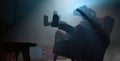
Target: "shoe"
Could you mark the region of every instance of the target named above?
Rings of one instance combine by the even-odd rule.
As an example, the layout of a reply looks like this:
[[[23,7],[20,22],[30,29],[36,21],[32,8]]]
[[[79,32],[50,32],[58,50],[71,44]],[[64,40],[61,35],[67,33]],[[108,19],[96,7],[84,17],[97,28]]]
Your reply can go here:
[[[58,27],[59,23],[59,17],[56,11],[54,11],[52,22],[51,26],[54,27]]]
[[[48,16],[46,15],[44,15],[44,26],[49,26],[50,25],[48,21]]]

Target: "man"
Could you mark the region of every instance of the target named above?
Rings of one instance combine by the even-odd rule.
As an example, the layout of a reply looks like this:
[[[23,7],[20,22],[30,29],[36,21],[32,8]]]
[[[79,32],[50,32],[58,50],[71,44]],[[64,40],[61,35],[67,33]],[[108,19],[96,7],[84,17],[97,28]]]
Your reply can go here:
[[[96,17],[96,15],[95,11],[91,9],[86,7],[87,6],[83,6],[81,7],[76,9],[76,10],[82,17],[83,21],[82,21],[75,27],[73,27],[64,22],[59,21],[59,17],[56,11],[55,13],[54,11],[53,20],[51,24],[52,27],[59,27],[57,28],[63,30],[70,36],[67,38],[67,42],[68,40],[69,44],[67,44],[71,46],[68,46],[72,48],[66,50],[69,52],[68,56],[73,59],[76,59],[78,61],[82,60],[91,61],[103,61],[104,54],[106,49],[109,44],[109,36],[111,32],[114,22],[114,19],[112,17],[108,16],[106,16],[102,24],[100,20],[100,19]],[[48,21],[44,21],[46,22]],[[48,23],[44,23],[46,24]]]

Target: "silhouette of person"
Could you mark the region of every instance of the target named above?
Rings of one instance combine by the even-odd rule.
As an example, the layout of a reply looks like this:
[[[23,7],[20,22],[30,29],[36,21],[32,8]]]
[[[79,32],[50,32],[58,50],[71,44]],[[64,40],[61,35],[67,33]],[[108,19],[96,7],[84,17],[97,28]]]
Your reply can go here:
[[[68,54],[71,59],[72,57],[72,61],[76,60],[78,61],[82,60],[89,61],[103,61],[104,55],[106,49],[109,44],[109,37],[114,23],[114,19],[110,16],[105,16],[104,20],[102,20],[96,17],[96,15],[95,11],[85,6],[83,6],[76,9],[76,10],[82,18],[84,20],[80,22],[76,27],[72,27],[72,26],[62,21],[59,21],[59,16],[56,11],[55,11],[53,15],[53,19],[52,23],[45,23],[43,24],[47,26],[50,25],[53,27],[58,27],[58,29],[64,30],[68,35],[69,33],[69,37],[66,39],[65,40],[69,41],[69,44],[68,44],[71,48],[66,50],[70,53]],[[44,22],[48,22],[46,21],[48,20],[44,21]],[[55,57],[54,61],[55,61],[56,57]]]

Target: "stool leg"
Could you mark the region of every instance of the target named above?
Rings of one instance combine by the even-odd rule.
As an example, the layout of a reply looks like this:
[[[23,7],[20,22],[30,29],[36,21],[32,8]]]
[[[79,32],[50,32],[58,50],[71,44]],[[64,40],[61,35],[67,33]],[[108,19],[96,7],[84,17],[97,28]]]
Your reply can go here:
[[[23,48],[21,52],[22,52],[23,58],[24,61],[30,61],[29,48],[30,47],[25,47],[27,48]]]
[[[56,61],[58,55],[56,54],[55,53],[53,61]]]
[[[18,61],[19,52],[21,51],[15,51],[15,53],[16,61]]]

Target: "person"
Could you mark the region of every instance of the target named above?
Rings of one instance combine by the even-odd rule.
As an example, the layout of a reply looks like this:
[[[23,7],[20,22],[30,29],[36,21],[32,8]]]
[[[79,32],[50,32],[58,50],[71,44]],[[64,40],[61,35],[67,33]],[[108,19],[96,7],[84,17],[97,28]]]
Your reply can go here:
[[[104,20],[103,21],[98,18],[97,17],[95,11],[91,9],[86,6],[83,6],[76,9],[76,10],[82,18],[84,20],[80,22],[76,27],[72,27],[72,26],[62,21],[59,21],[59,19],[60,19],[58,14],[55,10],[53,16],[53,21],[50,23],[45,23],[43,24],[48,24],[52,26],[53,27],[58,27],[58,29],[64,30],[64,31],[70,35],[70,37],[69,35],[67,40],[71,43],[68,45],[72,45],[70,46],[71,48],[71,50],[69,50],[71,53],[73,61],[76,59],[78,61],[82,60],[89,61],[103,61],[103,59],[105,51],[109,44],[109,39],[112,28],[114,24],[114,19],[110,16],[105,16]],[[47,21],[48,20],[44,21],[47,22]]]

